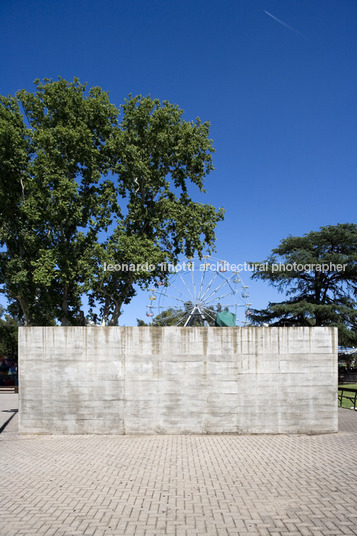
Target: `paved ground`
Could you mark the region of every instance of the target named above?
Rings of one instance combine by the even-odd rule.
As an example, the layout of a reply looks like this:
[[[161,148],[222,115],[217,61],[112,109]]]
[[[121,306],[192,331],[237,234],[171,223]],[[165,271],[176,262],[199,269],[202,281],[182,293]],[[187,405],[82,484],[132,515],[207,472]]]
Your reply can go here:
[[[1,487],[0,536],[131,536],[197,536],[213,535],[218,536],[248,535],[271,536],[311,536],[357,535],[357,467],[356,462],[357,412],[340,410],[340,430],[339,434],[312,436],[228,436],[18,436],[16,414],[0,434]],[[17,394],[0,394],[0,426],[6,423],[17,407]]]

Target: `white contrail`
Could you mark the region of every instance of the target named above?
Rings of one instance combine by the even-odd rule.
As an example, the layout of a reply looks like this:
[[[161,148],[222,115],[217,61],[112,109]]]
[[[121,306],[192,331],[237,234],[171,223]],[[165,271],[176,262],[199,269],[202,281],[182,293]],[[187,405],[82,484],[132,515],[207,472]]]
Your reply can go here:
[[[263,10],[264,12],[274,20],[282,25],[288,29],[306,38],[306,36],[305,36],[295,29],[284,22],[265,10]]]

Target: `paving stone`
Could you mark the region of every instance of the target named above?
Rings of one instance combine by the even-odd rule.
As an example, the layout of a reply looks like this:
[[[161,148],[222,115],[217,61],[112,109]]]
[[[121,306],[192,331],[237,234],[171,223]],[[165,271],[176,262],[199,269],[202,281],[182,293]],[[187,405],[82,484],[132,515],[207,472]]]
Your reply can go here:
[[[337,536],[357,534],[357,469],[353,461],[357,437],[357,412],[339,409],[339,433],[322,435],[260,435],[114,436],[18,436],[16,415],[0,435],[1,487],[0,536],[166,536]],[[0,398],[0,411],[16,408],[17,394],[3,394]]]

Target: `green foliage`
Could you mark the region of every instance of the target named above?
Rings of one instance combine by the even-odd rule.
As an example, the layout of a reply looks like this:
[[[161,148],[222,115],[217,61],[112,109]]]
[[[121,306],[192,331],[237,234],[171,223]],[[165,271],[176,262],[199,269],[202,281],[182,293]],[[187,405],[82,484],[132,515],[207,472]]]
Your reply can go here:
[[[0,305],[0,355],[17,360],[18,336],[18,322],[9,315],[5,314],[4,310]]]
[[[357,225],[347,223],[334,226],[321,227],[319,232],[311,232],[301,237],[289,237],[283,240],[279,246],[273,250],[267,261],[269,269],[265,271],[255,271],[252,278],[266,280],[290,298],[280,303],[270,303],[266,309],[252,311],[250,318],[253,324],[267,323],[274,326],[335,326],[339,328],[340,343],[346,345],[355,344],[357,340],[357,314],[356,307],[357,279]]]
[[[139,285],[144,288],[157,277],[165,278],[158,270],[134,272],[103,271],[103,263],[147,263],[174,262],[181,253],[190,256],[214,248],[214,230],[217,222],[223,219],[223,210],[216,211],[213,206],[195,203],[187,193],[190,182],[203,191],[204,178],[212,169],[212,143],[209,137],[209,123],[183,121],[183,111],[168,102],[141,96],[130,97],[120,109],[111,104],[107,93],[97,86],[89,90],[75,78],[71,83],[61,79],[35,81],[36,92],[19,91],[15,97],[0,97],[0,247],[0,274],[1,288],[10,302],[10,310],[27,324],[46,325],[60,321],[63,325],[79,323],[82,298],[86,294],[93,310],[97,307],[110,324],[117,325],[123,304],[129,303]]]
[[[169,308],[162,312],[157,315],[152,319],[152,323],[145,323],[142,319],[137,319],[137,325],[140,326],[175,326],[179,324],[184,315],[184,310],[177,309],[173,308]]]
[[[192,302],[186,302],[183,308],[168,308],[152,318],[152,323],[145,323],[142,319],[137,319],[137,325],[140,326],[183,326],[188,318],[188,316],[192,309]],[[215,321],[217,313],[221,311],[221,307],[219,303],[215,308],[206,308],[204,312],[205,318],[203,319],[197,315],[192,317],[189,326],[203,326],[203,324],[211,326],[215,326]]]

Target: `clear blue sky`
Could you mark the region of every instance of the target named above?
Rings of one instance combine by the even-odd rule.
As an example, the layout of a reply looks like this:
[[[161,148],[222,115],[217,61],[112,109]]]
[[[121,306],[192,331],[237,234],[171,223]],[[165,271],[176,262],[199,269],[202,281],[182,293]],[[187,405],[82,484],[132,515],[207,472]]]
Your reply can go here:
[[[0,94],[12,94],[21,87],[32,91],[34,78],[79,78],[82,82],[108,89],[112,103],[120,105],[128,94],[146,94],[173,102],[185,110],[185,119],[190,120],[198,116],[204,121],[209,121],[216,151],[214,158],[215,171],[207,179],[205,196],[195,194],[195,199],[227,209],[225,220],[217,229],[217,257],[236,262],[264,260],[281,239],[291,234],[300,235],[325,225],[356,221],[357,117],[357,2],[353,0],[139,0],[88,0],[51,2],[47,0],[0,1],[1,35]],[[248,273],[244,277],[250,288],[254,307],[262,307],[278,296],[266,284],[250,282]],[[125,311],[120,323],[133,325],[137,316],[144,318],[147,300],[139,296]]]

